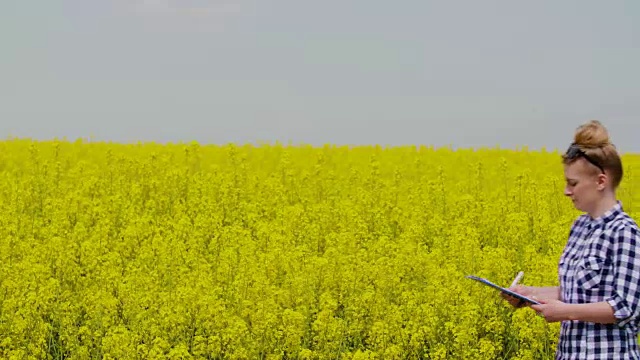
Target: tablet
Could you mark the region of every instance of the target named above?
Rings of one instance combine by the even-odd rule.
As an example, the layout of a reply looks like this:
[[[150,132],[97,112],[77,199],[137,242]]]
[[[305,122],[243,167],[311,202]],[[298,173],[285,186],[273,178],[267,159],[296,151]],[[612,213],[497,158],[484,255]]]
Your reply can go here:
[[[537,301],[507,289],[499,286],[483,278],[478,277],[476,276],[470,275],[465,277],[467,278],[478,281],[486,285],[494,288],[513,297],[517,298],[525,302],[536,305],[541,304]]]

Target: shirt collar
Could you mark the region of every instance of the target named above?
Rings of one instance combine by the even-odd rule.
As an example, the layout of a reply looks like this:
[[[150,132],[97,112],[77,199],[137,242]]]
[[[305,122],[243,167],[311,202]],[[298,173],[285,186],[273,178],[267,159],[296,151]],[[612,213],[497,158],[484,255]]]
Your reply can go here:
[[[608,210],[600,216],[596,218],[591,219],[591,224],[594,225],[598,225],[606,223],[612,220],[618,216],[623,210],[621,201],[617,200],[614,206]]]

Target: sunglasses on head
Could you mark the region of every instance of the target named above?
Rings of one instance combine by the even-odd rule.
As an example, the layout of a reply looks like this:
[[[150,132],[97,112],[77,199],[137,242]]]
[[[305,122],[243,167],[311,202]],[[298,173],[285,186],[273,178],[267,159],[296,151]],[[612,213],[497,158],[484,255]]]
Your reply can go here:
[[[600,169],[603,174],[604,170],[602,166],[592,158],[587,155],[578,145],[574,143],[569,147],[564,156],[568,159],[574,159],[578,157],[582,157],[584,158],[592,164]]]

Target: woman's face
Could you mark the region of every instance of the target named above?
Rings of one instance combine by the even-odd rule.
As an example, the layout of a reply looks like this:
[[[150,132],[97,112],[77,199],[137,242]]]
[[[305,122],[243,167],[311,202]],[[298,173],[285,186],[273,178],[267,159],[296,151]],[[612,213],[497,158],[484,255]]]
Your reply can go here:
[[[570,197],[576,208],[581,211],[588,212],[592,209],[596,208],[597,203],[601,198],[606,185],[607,177],[598,170],[585,159],[581,158],[572,163],[564,165],[564,171],[566,182],[564,193],[566,196]]]

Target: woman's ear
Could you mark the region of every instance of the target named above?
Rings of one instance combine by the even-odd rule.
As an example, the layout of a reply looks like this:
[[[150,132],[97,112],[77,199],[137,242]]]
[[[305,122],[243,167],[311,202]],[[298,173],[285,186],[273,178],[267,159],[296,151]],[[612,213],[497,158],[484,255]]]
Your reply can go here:
[[[602,191],[606,189],[609,183],[609,179],[610,180],[606,174],[607,173],[600,173],[597,177],[597,189],[600,191]]]

